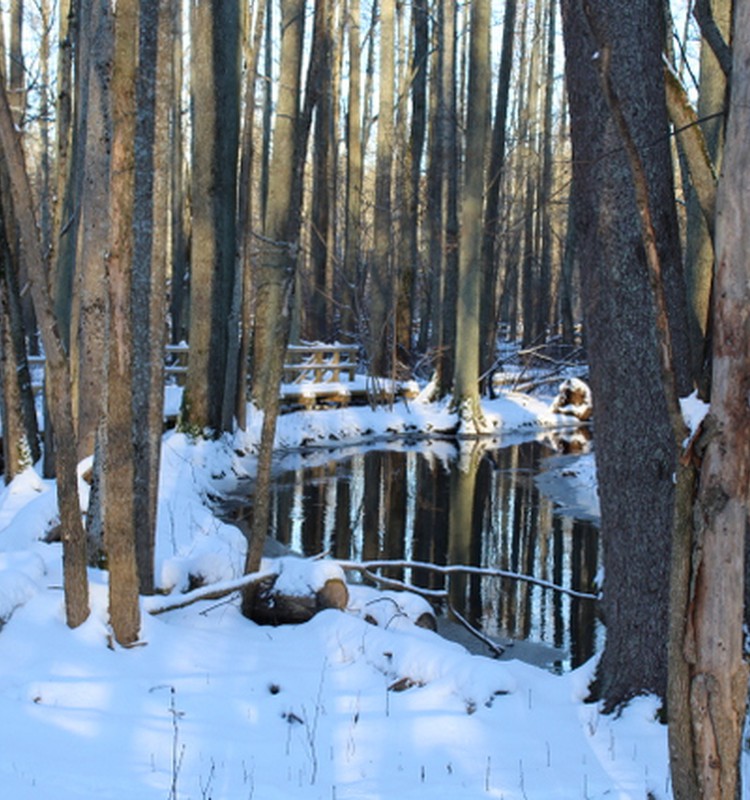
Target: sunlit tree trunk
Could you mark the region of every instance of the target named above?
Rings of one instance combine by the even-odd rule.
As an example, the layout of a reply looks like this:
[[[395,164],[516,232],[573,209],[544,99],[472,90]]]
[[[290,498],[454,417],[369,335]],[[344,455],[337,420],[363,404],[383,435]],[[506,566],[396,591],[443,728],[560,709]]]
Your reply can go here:
[[[78,436],[78,455],[80,460],[93,454],[95,441],[104,410],[104,395],[100,388],[104,382],[106,343],[106,260],[109,247],[109,218],[102,210],[108,208],[112,118],[110,91],[114,21],[110,3],[105,0],[82,0],[78,5],[81,24],[78,39],[75,97],[76,102],[73,162],[71,210],[76,242],[70,301],[70,341],[73,384],[73,404]],[[66,247],[61,252],[64,270],[68,268],[69,258]]]
[[[119,644],[128,645],[136,641],[140,631],[139,584],[136,559],[134,504],[133,399],[134,321],[131,314],[133,298],[136,99],[136,68],[138,53],[138,0],[120,0],[117,9],[112,84],[113,131],[110,188],[110,227],[111,245],[108,261],[108,312],[109,322],[103,472],[105,479],[104,541],[109,577],[109,616],[113,634]]]
[[[7,86],[14,119],[17,126],[23,127],[26,108],[26,85],[25,62],[23,48],[24,26],[24,0],[11,0],[10,7],[10,36],[8,80]]]
[[[440,0],[441,45],[443,52],[439,107],[441,115],[442,156],[444,160],[442,198],[442,222],[443,236],[441,266],[440,319],[440,329],[437,370],[440,395],[450,393],[454,374],[458,269],[458,177],[459,167],[456,71],[456,0]]]
[[[26,170],[22,145],[14,124],[4,85],[0,82],[0,153],[7,166],[14,214],[20,233],[20,259],[26,268],[46,356],[48,373],[47,399],[58,442],[57,465],[57,483],[63,553],[63,568],[66,620],[69,627],[76,627],[86,620],[89,615],[86,540],[81,517],[77,478],[77,464],[70,398],[71,381],[68,359],[60,334],[49,289],[45,258],[33,207],[31,184]]]
[[[536,2],[531,26],[527,93],[523,105],[522,124],[519,131],[520,138],[524,145],[523,170],[525,174],[525,188],[523,230],[522,284],[523,344],[527,345],[537,341],[542,333],[538,328],[537,305],[540,299],[538,229],[539,203],[539,137],[541,54],[543,40],[541,3]]]
[[[691,353],[694,377],[701,382],[705,392],[707,375],[706,369],[710,375],[710,363],[707,357],[710,352],[709,329],[709,314],[714,258],[714,251],[707,225],[693,191],[688,196],[688,222],[686,256],[686,278],[690,316]],[[725,119],[723,113],[727,98],[727,79],[714,53],[704,39],[701,44],[700,79],[697,112],[709,156],[717,173],[721,167]],[[729,40],[733,4],[733,0],[713,0],[711,4],[714,19],[725,38]]]
[[[443,27],[433,22],[430,43],[429,119],[428,124],[427,162],[425,216],[424,222],[427,256],[425,274],[426,285],[420,316],[419,350],[424,353],[429,345],[434,354],[438,352],[441,333],[440,315],[442,243],[442,191],[443,187],[442,128],[443,115],[440,106],[441,99],[439,77],[442,73],[443,50],[439,45]]]
[[[552,149],[553,127],[553,101],[555,74],[556,6],[555,0],[549,0],[547,7],[546,36],[544,40],[546,44],[546,58],[544,68],[544,94],[541,139],[541,157],[539,209],[541,234],[540,249],[539,292],[536,304],[536,328],[540,336],[546,338],[547,328],[551,321],[551,313],[553,289],[553,232],[552,228],[553,186],[553,156]]]
[[[344,264],[341,297],[341,332],[348,339],[356,334],[358,327],[356,311],[358,278],[361,256],[362,174],[363,164],[362,145],[361,58],[360,23],[360,0],[348,0],[347,24],[349,63],[349,85],[346,136],[346,195]]]
[[[482,432],[485,424],[479,401],[479,388],[481,261],[485,153],[488,141],[490,85],[490,4],[488,0],[477,0],[472,4],[469,70],[469,93],[472,101],[468,106],[466,149],[472,156],[466,160],[463,192],[456,323],[456,352],[453,395],[453,403],[460,416],[459,433],[470,435]]]
[[[393,316],[392,233],[392,155],[394,144],[394,44],[395,28],[394,17],[395,5],[393,0],[380,0],[380,60],[374,220],[373,225],[374,246],[370,277],[369,330],[369,372],[375,376],[388,376],[392,363],[391,357]]]
[[[483,333],[483,346],[480,365],[482,374],[491,368],[495,358],[497,331],[497,321],[496,317],[498,256],[497,237],[500,226],[500,197],[506,161],[506,131],[508,119],[508,105],[515,36],[515,24],[517,8],[517,0],[506,0],[503,24],[503,34],[489,165],[486,181],[485,196],[484,226],[482,244],[482,260],[483,288],[481,296],[481,329]]]
[[[687,800],[733,800],[740,795],[740,762],[747,697],[747,668],[743,652],[744,556],[746,535],[750,527],[748,477],[750,470],[750,251],[750,176],[747,169],[748,135],[750,128],[750,3],[744,0],[735,4],[732,87],[723,167],[718,189],[716,228],[716,268],[713,304],[714,325],[710,412],[691,448],[700,472],[693,516],[693,538],[686,555],[687,590],[680,634],[671,666],[675,673],[685,673],[684,680],[670,695],[670,747],[675,796]],[[686,715],[690,725],[679,725]]]
[[[269,194],[272,123],[273,101],[273,49],[274,29],[273,16],[274,2],[266,2],[266,24],[265,29],[263,99],[260,191],[260,212],[261,222],[266,219],[268,195]]]

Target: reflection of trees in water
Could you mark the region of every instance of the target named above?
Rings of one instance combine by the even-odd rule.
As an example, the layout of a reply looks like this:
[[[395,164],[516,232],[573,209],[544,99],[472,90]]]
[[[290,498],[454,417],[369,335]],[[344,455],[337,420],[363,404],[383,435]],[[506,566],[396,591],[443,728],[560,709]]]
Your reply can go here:
[[[463,564],[498,568],[528,574],[574,589],[591,592],[599,561],[598,532],[592,524],[554,514],[551,502],[541,497],[533,480],[545,448],[536,442],[489,451],[476,442],[463,444],[461,453],[449,462],[424,451],[375,450],[323,466],[303,467],[278,477],[275,501],[275,529],[278,540],[311,555],[326,551],[341,559],[408,559],[439,564]],[[450,600],[463,615],[491,636],[540,640],[568,650],[574,666],[594,653],[597,633],[594,604],[521,581],[455,574],[450,580]],[[412,569],[408,575],[393,570],[390,574],[426,588],[444,588],[445,577],[427,570]]]

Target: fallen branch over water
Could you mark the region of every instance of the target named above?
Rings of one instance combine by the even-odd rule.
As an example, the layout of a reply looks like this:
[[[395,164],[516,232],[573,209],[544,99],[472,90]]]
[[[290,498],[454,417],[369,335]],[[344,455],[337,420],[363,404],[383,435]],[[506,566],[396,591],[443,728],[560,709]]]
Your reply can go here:
[[[428,570],[442,575],[461,574],[477,575],[485,577],[498,577],[524,581],[544,588],[562,593],[575,598],[597,600],[599,595],[567,588],[554,583],[525,574],[493,568],[475,567],[464,565],[438,565],[427,562],[404,560],[370,560],[368,561],[337,561],[338,565],[345,571],[358,571],[380,582],[389,584],[420,593],[427,597],[441,598],[446,596],[446,590],[434,590],[424,589],[389,578],[384,578],[375,574],[372,570],[388,568]]]

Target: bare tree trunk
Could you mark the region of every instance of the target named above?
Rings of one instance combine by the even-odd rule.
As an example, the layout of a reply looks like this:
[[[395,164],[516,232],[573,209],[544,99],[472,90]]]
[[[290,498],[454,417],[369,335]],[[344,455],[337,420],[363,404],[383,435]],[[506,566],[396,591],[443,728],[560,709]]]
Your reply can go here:
[[[247,66],[244,103],[245,107],[240,156],[240,175],[238,205],[238,225],[239,245],[238,268],[241,289],[240,338],[238,352],[238,375],[235,405],[235,414],[239,428],[245,430],[247,423],[247,392],[248,366],[251,343],[253,296],[253,256],[255,227],[253,217],[253,195],[251,182],[255,157],[254,134],[256,105],[255,100],[258,72],[258,63],[266,15],[265,0],[261,0],[256,4],[251,42],[249,28],[245,33],[245,59]]]
[[[113,129],[110,186],[110,226],[111,244],[108,262],[109,333],[108,340],[106,411],[103,457],[103,474],[105,478],[104,542],[109,576],[109,614],[114,638],[122,645],[130,645],[138,639],[140,627],[139,590],[134,522],[134,456],[132,440],[134,421],[133,389],[134,323],[131,313],[133,298],[134,232],[136,96],[136,68],[138,52],[138,26],[139,0],[120,0],[117,9],[112,84]]]
[[[690,726],[670,733],[673,779],[680,800],[733,800],[740,795],[740,761],[747,696],[747,666],[743,658],[744,550],[750,519],[748,512],[748,472],[750,468],[750,407],[747,400],[750,387],[750,263],[747,256],[750,251],[750,176],[747,169],[748,135],[750,128],[750,2],[735,3],[732,86],[724,161],[717,197],[716,268],[713,307],[714,326],[710,413],[687,455],[698,459],[700,477],[693,515],[693,540],[685,556],[687,594],[678,644],[673,653],[675,671],[686,671],[682,693],[672,692],[669,700],[681,708],[670,710],[671,716],[690,717]]]
[[[266,220],[270,180],[271,136],[273,102],[272,98],[273,64],[273,2],[266,2],[265,49],[264,64],[263,123],[260,188],[260,216],[262,221]]]
[[[227,357],[230,337],[236,337],[238,320],[231,314],[236,260],[236,174],[239,128],[239,0],[199,1],[191,5],[193,127],[192,150],[192,191],[190,356],[180,424],[183,428],[200,433],[211,430],[212,436],[231,428],[231,420],[226,419],[224,401],[228,368]]]
[[[319,0],[316,4],[316,18],[314,35],[320,48],[320,72],[318,78],[323,88],[316,109],[313,147],[311,227],[310,234],[310,255],[312,278],[311,296],[308,310],[308,326],[306,338],[326,341],[330,336],[331,289],[330,282],[330,269],[332,254],[329,249],[331,231],[335,214],[335,206],[331,205],[330,184],[334,154],[333,106],[335,98],[331,94],[331,82],[333,71],[334,44],[333,33],[333,0]]]
[[[188,246],[186,224],[186,201],[183,128],[182,122],[183,56],[182,15],[176,11],[172,19],[172,56],[173,94],[170,110],[170,137],[172,144],[170,155],[171,195],[171,238],[170,247],[172,268],[170,306],[171,340],[174,345],[188,339],[189,294],[188,277]]]
[[[423,224],[426,254],[419,314],[420,320],[417,349],[419,353],[429,355],[428,363],[434,360],[434,354],[439,344],[439,316],[431,312],[438,307],[440,295],[440,266],[442,255],[442,138],[440,134],[441,123],[439,81],[442,63],[442,49],[438,46],[440,27],[434,20],[430,29],[428,62],[429,68],[427,138],[427,155],[424,214]]]
[[[104,398],[101,387],[105,380],[106,328],[106,260],[109,247],[109,218],[101,211],[108,207],[112,118],[110,91],[114,19],[108,0],[83,0],[78,5],[81,22],[77,53],[76,76],[76,123],[73,158],[76,185],[72,186],[71,206],[76,205],[74,227],[76,243],[72,280],[70,339],[74,418],[78,434],[78,458],[82,459],[94,454],[94,444],[104,411]],[[63,250],[64,269],[68,269],[68,254]]]
[[[77,479],[77,461],[70,400],[71,383],[69,365],[55,316],[45,268],[46,262],[33,209],[31,186],[25,166],[23,150],[13,120],[5,89],[0,83],[0,149],[8,169],[14,213],[21,235],[20,257],[26,268],[46,356],[48,373],[47,396],[50,412],[58,441],[57,467],[58,495],[63,547],[63,568],[65,592],[66,622],[72,628],[85,621],[89,614],[86,539],[81,518]]]
[[[409,366],[414,360],[412,337],[414,320],[419,316],[418,298],[422,272],[420,262],[419,228],[420,191],[424,146],[426,133],[427,77],[429,46],[429,18],[426,0],[417,0],[412,7],[412,20],[414,47],[410,72],[412,108],[410,137],[408,145],[407,162],[408,173],[405,177],[405,207],[402,212],[404,222],[402,228],[402,262],[399,297],[400,308],[397,328],[400,357]]]
[[[506,0],[505,7],[501,56],[498,79],[490,158],[485,190],[485,207],[482,252],[483,289],[481,296],[481,329],[484,333],[483,347],[480,364],[480,370],[484,373],[494,364],[497,337],[496,310],[498,259],[497,237],[499,232],[500,196],[506,161],[506,130],[508,118],[508,105],[515,36],[515,27],[517,0]]]
[[[490,0],[477,0],[472,4],[469,70],[469,95],[473,101],[468,106],[466,150],[471,154],[465,165],[465,182],[463,190],[456,328],[456,351],[453,404],[460,416],[459,434],[475,435],[487,427],[479,404],[480,313],[481,283],[481,259],[485,154],[488,136],[490,85]]]
[[[356,294],[361,256],[362,167],[363,163],[362,149],[361,54],[360,27],[360,0],[349,0],[347,22],[349,50],[349,99],[347,115],[346,205],[345,220],[345,248],[342,290],[341,332],[348,339],[356,335],[358,325],[355,312]]]
[[[279,405],[279,387],[282,375],[284,355],[288,340],[292,297],[296,269],[299,227],[295,222],[296,163],[300,118],[299,96],[305,7],[305,0],[282,0],[281,80],[277,108],[271,173],[275,179],[270,187],[263,235],[261,239],[257,286],[253,392],[264,412],[258,468],[254,492],[253,521],[245,568],[247,574],[258,570],[270,519],[270,498],[271,463]],[[250,587],[243,595],[243,614],[251,616],[254,604],[254,590]]]
[[[37,461],[41,454],[38,428],[26,350],[26,341],[17,282],[17,262],[12,253],[6,237],[8,222],[15,234],[15,227],[11,217],[3,207],[9,202],[9,184],[4,164],[0,169],[0,181],[2,185],[0,192],[0,367],[2,378],[0,382],[0,416],[2,420],[2,450],[4,479],[7,484],[17,475]]]
[[[541,4],[536,2],[529,45],[530,51],[526,100],[519,134],[526,154],[523,168],[525,172],[524,236],[522,266],[522,286],[523,344],[528,345],[538,340],[542,333],[538,328],[537,308],[540,297],[539,252],[537,235],[539,208],[539,132],[541,53],[543,38]]]
[[[552,270],[553,252],[552,209],[553,181],[553,158],[552,149],[553,127],[553,103],[555,67],[556,19],[556,0],[550,0],[547,4],[547,13],[546,60],[544,68],[544,80],[545,84],[541,136],[541,175],[539,199],[540,206],[539,210],[541,231],[541,241],[539,287],[539,296],[537,302],[536,327],[540,335],[546,339],[547,329],[551,321],[552,292],[553,280]]]
[[[394,16],[395,6],[393,0],[380,0],[380,53],[378,119],[375,190],[375,203],[373,229],[374,244],[373,261],[370,276],[369,355],[370,374],[374,376],[385,376],[389,374],[392,363],[390,350],[392,343],[390,332],[393,322],[392,227],[392,177],[392,152],[394,145],[393,115],[394,111]]]
[[[23,36],[24,4],[23,0],[13,0],[10,4],[10,37],[8,86],[9,98],[15,123],[19,128],[23,128],[26,108],[26,84],[25,63],[23,49]]]
[[[677,291],[680,263],[663,83],[661,9],[642,1],[625,5],[607,0],[594,7],[579,0],[566,0],[562,3],[573,152],[576,230],[581,266],[591,383],[596,403],[607,412],[597,418],[597,471],[601,495],[605,569],[604,610],[607,621],[607,642],[599,665],[597,691],[607,709],[614,709],[643,691],[666,696],[670,549],[676,464],[675,437],[663,386],[663,353],[648,275],[649,265],[639,215],[644,204],[650,209],[660,267],[674,354],[670,365],[677,388],[681,390],[685,364],[684,296]],[[642,162],[641,193],[647,196],[640,202],[621,132],[622,126],[628,127],[633,149]],[[618,96],[623,125],[616,124],[613,109],[602,88],[600,68]],[[607,63],[592,60],[592,53],[608,54]],[[605,159],[596,157],[604,151],[612,155]]]
[[[444,160],[442,198],[443,202],[442,215],[443,241],[441,266],[440,330],[437,371],[440,396],[449,394],[454,374],[458,269],[458,179],[459,165],[458,150],[456,86],[456,0],[440,0],[441,46],[443,50],[439,108],[442,113],[440,129],[442,136],[442,156]]]
[[[685,261],[685,277],[688,290],[689,324],[693,375],[704,393],[709,392],[710,372],[710,301],[714,261],[711,224],[707,226],[697,191],[689,191],[687,197],[688,228]],[[725,120],[724,113],[727,100],[727,78],[711,47],[704,38],[701,43],[700,72],[697,117],[702,120],[700,128],[706,147],[704,154],[709,157],[717,175],[721,167]],[[733,0],[712,0],[711,7],[716,26],[726,40],[730,39]],[[691,183],[695,182],[691,170]]]
[[[176,0],[159,0],[142,4],[140,9],[135,143],[135,174],[134,239],[132,281],[133,366],[132,374],[134,489],[133,522],[140,593],[151,594],[154,589],[154,561],[158,486],[163,420],[164,372],[164,349],[166,341],[166,259],[169,236],[169,200],[170,166],[169,112],[173,97],[172,80],[172,50],[173,14],[180,12]]]

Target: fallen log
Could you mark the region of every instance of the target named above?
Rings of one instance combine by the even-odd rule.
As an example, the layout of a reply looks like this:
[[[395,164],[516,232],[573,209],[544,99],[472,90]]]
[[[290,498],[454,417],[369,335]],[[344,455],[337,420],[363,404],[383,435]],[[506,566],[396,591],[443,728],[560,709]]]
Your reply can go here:
[[[261,582],[255,597],[255,601],[251,614],[251,619],[260,624],[278,625],[285,624],[296,624],[308,621],[318,612],[325,609],[346,609],[349,597],[348,589],[343,578],[336,577],[327,579],[319,589],[292,593],[287,590],[279,590],[277,586],[279,575],[272,575]]]

